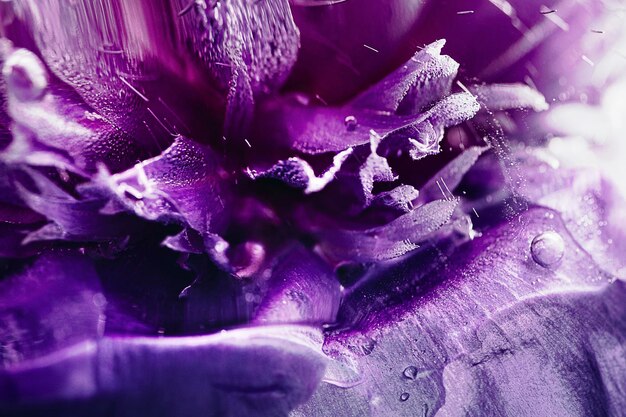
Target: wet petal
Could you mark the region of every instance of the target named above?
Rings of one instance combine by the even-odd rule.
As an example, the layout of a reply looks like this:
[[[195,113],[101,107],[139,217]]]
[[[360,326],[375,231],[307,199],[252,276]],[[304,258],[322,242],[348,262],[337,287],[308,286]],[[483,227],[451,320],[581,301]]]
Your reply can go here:
[[[535,89],[523,84],[489,84],[485,85],[473,85],[468,88],[471,92],[477,96],[482,108],[488,111],[498,111],[510,109],[523,109],[527,108],[536,111],[543,111],[548,109],[548,105],[543,95]]]
[[[118,415],[129,416],[144,413],[151,415],[190,415],[202,410],[210,415],[262,416],[269,412],[275,415],[286,415],[291,409],[308,399],[324,372],[325,360],[308,334],[314,330],[303,327],[272,327],[233,330],[214,335],[189,338],[140,338],[106,337],[97,342],[83,342],[34,361],[0,370],[0,380],[3,387],[2,409],[9,410],[14,415],[38,415],[57,411],[62,413],[68,406],[68,401],[74,401],[73,412],[80,410],[80,403],[88,406],[90,415],[108,415],[114,409]],[[36,385],[32,384],[33,379],[41,382]],[[157,397],[153,396],[154,391],[161,394]]]
[[[376,84],[357,96],[352,102],[352,106],[391,112],[398,111],[403,114],[414,114],[423,110],[449,94],[452,83],[457,74],[459,64],[447,55],[441,55],[441,51],[446,41],[440,40],[429,45],[415,53],[413,57],[400,67]]]
[[[307,249],[300,246],[294,246],[280,253],[268,273],[270,278],[262,285],[267,286],[266,293],[255,314],[254,323],[305,323],[316,324],[331,323],[335,321],[341,295],[340,286],[331,269],[324,261]]]
[[[581,247],[585,249],[593,259],[607,271],[623,279],[626,278],[626,262],[622,254],[626,245],[626,237],[623,229],[618,226],[626,217],[623,198],[616,188],[599,173],[595,169],[555,168],[538,153],[519,154],[520,169],[528,169],[528,174],[524,176],[524,182],[517,185],[517,191],[532,202],[551,208],[560,212],[569,230]]]
[[[228,244],[215,235],[222,225],[226,195],[221,192],[221,182],[225,173],[219,165],[217,158],[210,148],[196,143],[184,137],[177,137],[172,145],[159,156],[143,161],[126,171],[112,175],[103,171],[95,183],[82,186],[80,191],[84,194],[101,194],[118,201],[121,206],[143,218],[167,223],[174,222],[190,228],[199,235],[200,251],[206,244],[206,252],[213,253],[217,260]],[[177,239],[168,241],[172,248],[182,248],[187,245],[193,246],[190,239],[181,240]]]
[[[380,284],[388,290],[376,293],[372,289],[353,293],[361,317],[352,328],[338,331],[327,338],[324,349],[329,355],[343,358],[360,372],[361,384],[346,389],[323,383],[312,401],[299,409],[305,414],[314,410],[341,410],[342,415],[415,415],[415,409],[425,415],[455,415],[468,411],[511,414],[533,412],[584,416],[596,409],[608,412],[621,408],[624,361],[615,357],[623,356],[624,320],[626,312],[621,301],[625,291],[621,282],[611,283],[611,276],[604,274],[571,237],[556,213],[543,209],[534,209],[520,215],[519,220],[500,225],[471,242],[460,252],[439,263],[428,257],[422,259],[427,267],[438,265],[424,273],[416,263],[395,278],[391,271],[381,271]],[[547,268],[534,262],[530,253],[530,243],[535,236],[547,230],[557,231],[565,241],[564,256],[559,266]]]
[[[485,147],[473,147],[464,151],[439,171],[425,184],[421,187],[418,201],[423,203],[439,199],[443,196],[445,198],[450,198],[453,192],[460,183],[465,175],[479,158],[481,154],[488,149]]]
[[[361,262],[375,262],[398,257],[419,247],[419,243],[427,239],[429,235],[437,230],[450,219],[458,201],[451,200],[439,200],[428,204],[421,206],[383,226],[367,230],[324,230],[319,233],[322,240],[320,244],[322,249],[328,257],[339,261],[346,260]]]
[[[443,135],[443,129],[463,122],[474,116],[479,107],[472,94],[462,93],[448,96],[451,82],[456,74],[457,64],[449,57],[439,55],[444,42],[437,42],[419,51],[403,66],[357,98],[341,107],[326,107],[318,105],[301,96],[293,95],[268,103],[262,108],[256,129],[277,145],[288,146],[302,152],[312,154],[341,151],[347,148],[368,143],[371,129],[381,136],[383,141],[394,138],[393,143],[408,141],[416,158],[438,151],[438,144]]]
[[[408,185],[401,185],[391,190],[379,193],[374,198],[372,202],[372,206],[377,207],[382,207],[407,213],[413,209],[413,201],[416,200],[419,195],[419,191],[412,186]]]
[[[11,127],[13,139],[9,147],[4,150],[3,158],[13,164],[24,163],[32,165],[54,166],[87,175],[95,172],[97,163],[103,163],[114,171],[127,167],[141,155],[141,151],[133,139],[89,107],[72,91],[55,80],[51,80],[44,65],[35,54],[25,49],[16,49],[8,53],[2,69],[2,73],[7,85],[7,111],[12,120]]]
[[[224,114],[232,129],[250,120],[254,99],[280,87],[295,60],[299,44],[297,31],[286,0],[273,0],[248,4],[244,1],[197,3],[181,0],[172,0],[159,3],[147,2],[119,5],[112,0],[96,5],[86,1],[48,4],[14,3],[15,14],[34,40],[46,63],[55,75],[73,87],[89,105],[124,131],[141,138],[146,148],[154,141],[153,134],[181,133],[202,136],[213,133],[207,126],[221,131]],[[73,22],[72,30],[67,29],[67,21]]]

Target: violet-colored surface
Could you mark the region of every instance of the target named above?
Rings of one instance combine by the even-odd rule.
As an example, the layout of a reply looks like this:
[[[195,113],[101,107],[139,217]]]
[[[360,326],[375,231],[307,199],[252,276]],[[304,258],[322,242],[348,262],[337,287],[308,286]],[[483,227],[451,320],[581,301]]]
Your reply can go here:
[[[617,59],[626,42],[624,5],[618,0],[568,2],[389,0],[33,1],[15,0],[0,5],[0,414],[12,416],[623,416],[626,409],[626,223],[622,138],[626,65]]]

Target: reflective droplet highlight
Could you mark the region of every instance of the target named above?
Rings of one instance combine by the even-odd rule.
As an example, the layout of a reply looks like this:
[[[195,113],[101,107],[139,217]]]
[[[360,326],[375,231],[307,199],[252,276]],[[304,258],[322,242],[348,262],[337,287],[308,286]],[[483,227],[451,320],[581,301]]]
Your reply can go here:
[[[410,395],[409,393],[405,392],[400,395],[400,401],[405,402],[403,401],[407,401]]]
[[[416,367],[414,366],[409,366],[404,369],[403,374],[404,377],[411,380],[415,380],[417,376],[418,371]]]
[[[564,254],[565,248],[565,244],[563,239],[557,232],[551,231],[546,231],[536,236],[531,243],[531,254],[534,261],[538,264],[546,268],[552,267],[558,264],[561,260]]]
[[[348,131],[353,131],[357,128],[358,122],[355,116],[350,115],[345,117],[344,122],[345,126]]]

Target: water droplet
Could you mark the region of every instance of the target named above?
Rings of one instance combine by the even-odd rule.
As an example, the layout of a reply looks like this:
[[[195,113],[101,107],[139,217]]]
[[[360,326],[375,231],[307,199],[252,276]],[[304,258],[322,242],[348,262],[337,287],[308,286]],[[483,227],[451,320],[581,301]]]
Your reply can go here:
[[[96,307],[101,308],[102,308],[107,305],[107,301],[105,297],[102,293],[95,293],[92,297],[92,301]]]
[[[350,116],[346,116],[344,120],[344,123],[348,131],[354,131],[356,128],[358,124],[357,120],[355,116],[349,115]]]
[[[405,402],[403,401],[407,401],[410,395],[409,393],[405,392],[400,395],[400,401]]]
[[[416,367],[414,366],[409,366],[404,369],[403,374],[404,377],[411,380],[415,380],[417,376],[418,371]]]
[[[557,232],[551,231],[546,231],[538,235],[532,240],[531,247],[531,254],[534,261],[543,267],[548,268],[557,265],[563,257],[565,249],[565,244],[562,237]]]

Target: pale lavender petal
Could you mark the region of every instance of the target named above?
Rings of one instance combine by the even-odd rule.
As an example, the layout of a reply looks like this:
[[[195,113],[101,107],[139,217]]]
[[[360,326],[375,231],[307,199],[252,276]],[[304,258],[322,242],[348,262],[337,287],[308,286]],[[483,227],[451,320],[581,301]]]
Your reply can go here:
[[[419,191],[412,186],[408,185],[400,185],[389,191],[382,192],[376,195],[372,201],[372,206],[377,207],[383,207],[401,212],[407,213],[413,209],[413,201],[416,200],[419,195]]]
[[[483,85],[472,85],[468,87],[469,91],[477,96],[482,108],[488,111],[498,111],[510,109],[530,109],[536,111],[546,111],[549,107],[544,97],[539,91],[525,84],[487,84]]]
[[[517,158],[520,163],[519,169],[527,169],[529,173],[524,176],[524,181],[515,186],[516,191],[534,203],[559,211],[568,229],[579,244],[593,259],[607,271],[623,279],[626,279],[626,260],[623,255],[626,248],[626,234],[620,226],[626,218],[625,203],[621,194],[614,185],[594,169],[555,169],[548,160],[541,158],[540,154],[520,153]]]
[[[347,389],[323,382],[312,401],[299,410],[303,413],[326,413],[339,408],[345,416],[381,415],[414,416],[417,410],[422,415],[494,414],[521,415],[528,413],[583,416],[595,413],[618,414],[623,406],[624,368],[624,286],[601,271],[571,237],[556,213],[543,209],[533,209],[477,238],[462,251],[440,262],[428,257],[422,258],[427,270],[423,272],[418,263],[404,270],[381,271],[378,287],[386,291],[373,292],[374,286],[354,300],[359,319],[349,328],[339,330],[327,338],[324,349],[327,354],[351,364],[360,375],[360,383]],[[557,232],[565,242],[561,262],[546,267],[535,262],[531,254],[531,240],[549,230]]]

